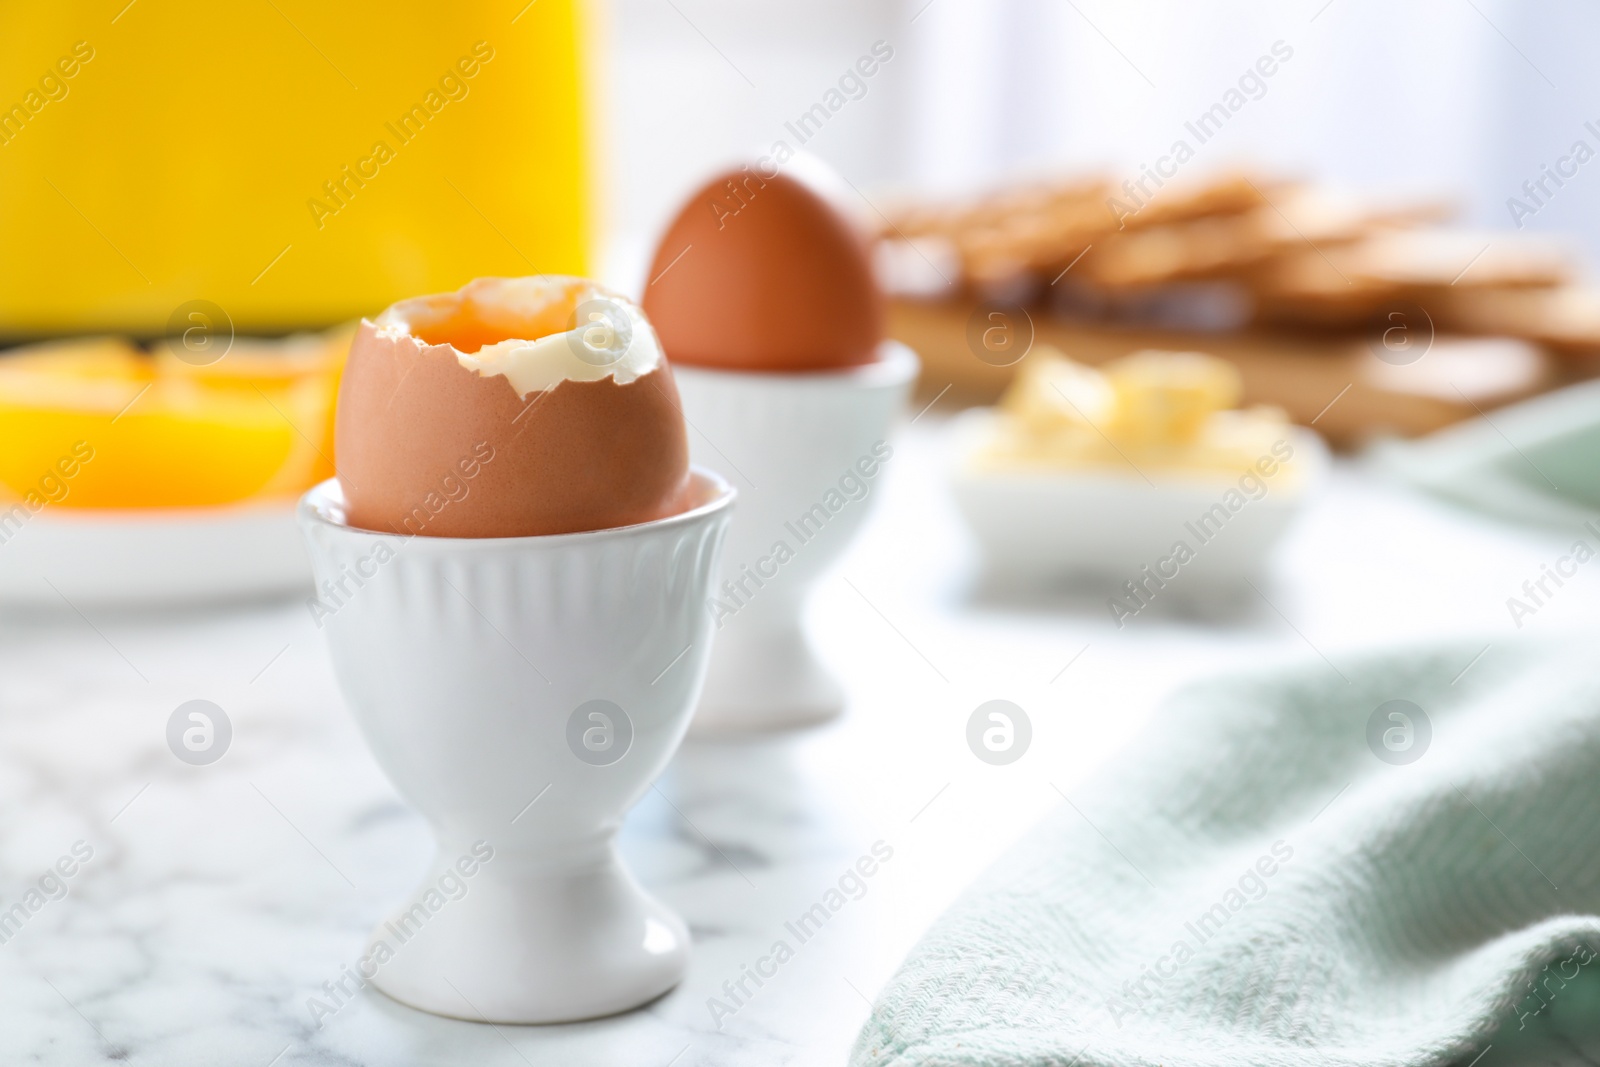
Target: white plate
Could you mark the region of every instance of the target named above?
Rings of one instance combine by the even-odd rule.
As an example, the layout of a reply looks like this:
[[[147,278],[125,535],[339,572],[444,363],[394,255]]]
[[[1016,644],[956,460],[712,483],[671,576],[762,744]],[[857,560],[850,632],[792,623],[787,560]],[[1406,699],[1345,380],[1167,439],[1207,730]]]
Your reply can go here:
[[[0,505],[0,605],[64,608],[192,605],[312,591],[311,569],[291,501],[230,508],[125,510],[66,509],[48,505],[31,515],[25,505]]]
[[[1287,439],[1304,475],[1296,486],[1280,488],[1266,477],[1266,493],[1256,498],[1239,491],[1239,478],[1222,475],[1205,478],[1152,474],[1150,484],[1134,471],[1100,470],[999,473],[971,471],[967,460],[993,430],[995,415],[990,409],[973,409],[956,418],[954,494],[959,508],[980,542],[991,574],[1049,578],[1083,575],[1138,582],[1146,565],[1170,578],[1180,571],[1186,583],[1197,580],[1230,583],[1258,572],[1308,491],[1321,479],[1329,460],[1326,448],[1316,433],[1297,427],[1286,427]],[[1174,549],[1181,541],[1193,555],[1186,561],[1177,560]],[[1203,526],[1199,521],[1219,504],[1225,511]],[[1230,511],[1227,504],[1242,499],[1244,504]]]

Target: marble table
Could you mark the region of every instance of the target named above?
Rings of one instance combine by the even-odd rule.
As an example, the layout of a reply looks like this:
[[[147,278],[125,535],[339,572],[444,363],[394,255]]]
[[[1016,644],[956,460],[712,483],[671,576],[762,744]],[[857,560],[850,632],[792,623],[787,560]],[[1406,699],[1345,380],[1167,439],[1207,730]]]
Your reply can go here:
[[[613,1019],[554,1027],[493,1026],[426,1016],[368,989],[343,998],[330,1016],[307,1007],[354,962],[374,921],[417,884],[432,848],[425,828],[378,771],[342,705],[321,639],[303,603],[272,603],[203,612],[0,614],[0,913],[44,882],[48,900],[0,945],[0,1062],[62,1065],[121,1060],[136,1064],[322,1065],[541,1064],[649,1067],[842,1063],[877,991],[918,936],[978,871],[1119,747],[1134,743],[1151,706],[1188,678],[1290,658],[1335,663],[1358,647],[1476,634],[1490,656],[1517,632],[1504,603],[1573,537],[1514,529],[1417,496],[1347,462],[1293,528],[1259,590],[1226,601],[1175,593],[1119,629],[1100,598],[1066,590],[1011,590],[986,581],[943,485],[947,425],[932,413],[902,431],[867,530],[817,596],[808,621],[824,657],[847,683],[851,704],[837,723],[797,734],[688,744],[628,819],[621,847],[640,880],[688,918],[696,945],[687,982],[650,1006]],[[977,704],[1000,697],[1022,705],[1035,726],[1030,751],[1008,767],[983,764],[965,746],[965,723]],[[235,731],[227,755],[207,767],[175,760],[164,735],[173,709],[194,698],[225,708]],[[786,928],[873,848],[892,854],[820,930],[799,944]],[[1600,565],[1586,568],[1521,630],[1557,633],[1595,615]],[[759,987],[746,975],[780,938],[796,949]]]

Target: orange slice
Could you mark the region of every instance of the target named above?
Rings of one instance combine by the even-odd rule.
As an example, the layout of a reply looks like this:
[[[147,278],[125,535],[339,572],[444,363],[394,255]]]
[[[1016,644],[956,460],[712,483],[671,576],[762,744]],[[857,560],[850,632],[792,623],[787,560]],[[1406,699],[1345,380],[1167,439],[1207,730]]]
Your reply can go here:
[[[0,358],[0,464],[0,493],[72,508],[196,507],[292,497],[332,473],[332,412],[343,353],[336,337],[318,337],[279,342],[242,342],[211,367],[191,367],[163,349],[148,357],[122,341],[91,340],[35,346]]]

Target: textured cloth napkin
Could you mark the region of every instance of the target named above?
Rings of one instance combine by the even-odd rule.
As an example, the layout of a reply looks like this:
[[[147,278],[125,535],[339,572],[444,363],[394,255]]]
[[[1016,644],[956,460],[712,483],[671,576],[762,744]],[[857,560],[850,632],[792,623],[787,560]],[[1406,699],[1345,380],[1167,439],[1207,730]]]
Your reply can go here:
[[[1138,739],[983,875],[921,941],[880,996],[852,1054],[853,1065],[973,1065],[1295,1067],[1466,1064],[1507,1031],[1582,999],[1592,1012],[1600,955],[1600,678],[1592,641],[1568,648],[1495,647],[1462,675],[1481,646],[1410,650],[1341,664],[1342,676],[1321,661],[1195,686],[1165,704]]]
[[[1580,531],[1600,515],[1600,401],[1600,381],[1588,381],[1497,410],[1492,417],[1470,419],[1414,442],[1393,442],[1375,451],[1378,465],[1414,485],[1462,505],[1519,522]]]

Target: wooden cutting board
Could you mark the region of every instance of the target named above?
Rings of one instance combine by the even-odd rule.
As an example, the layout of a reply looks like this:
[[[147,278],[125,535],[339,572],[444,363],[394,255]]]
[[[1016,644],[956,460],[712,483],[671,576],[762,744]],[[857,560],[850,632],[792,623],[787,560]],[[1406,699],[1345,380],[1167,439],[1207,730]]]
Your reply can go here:
[[[1314,426],[1336,447],[1351,448],[1380,435],[1418,436],[1585,376],[1579,365],[1556,359],[1536,344],[1513,338],[1413,337],[1414,349],[1387,352],[1390,362],[1374,354],[1384,350],[1379,336],[1252,329],[1213,333],[1113,326],[1063,319],[1032,308],[1005,321],[978,317],[976,329],[970,328],[981,309],[977,301],[923,302],[898,298],[889,302],[889,335],[914,349],[924,362],[917,393],[924,404],[937,398],[941,406],[961,407],[994,402],[1012,379],[1017,364],[996,365],[1022,349],[1022,340],[1031,330],[1033,347],[1049,344],[1081,363],[1100,364],[1143,348],[1207,352],[1235,363],[1242,375],[1245,403],[1279,405],[1295,423]],[[990,322],[1014,333],[1010,353],[981,358],[983,325]]]

